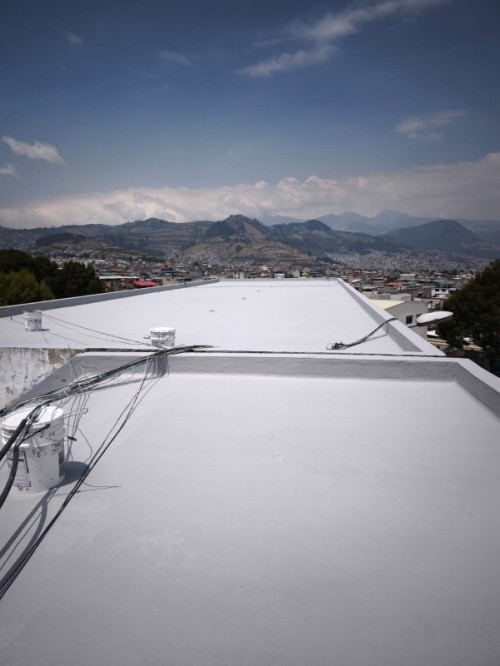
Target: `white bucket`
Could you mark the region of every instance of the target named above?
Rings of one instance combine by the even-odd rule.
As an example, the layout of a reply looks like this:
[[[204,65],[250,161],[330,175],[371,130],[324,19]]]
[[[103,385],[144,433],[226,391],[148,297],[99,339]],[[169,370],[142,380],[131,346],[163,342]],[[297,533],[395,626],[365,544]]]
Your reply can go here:
[[[40,492],[50,489],[63,481],[65,475],[64,466],[64,413],[62,409],[56,407],[48,406],[42,409],[38,416],[25,435],[26,440],[20,445],[18,465],[14,483],[17,488],[28,492]],[[23,419],[32,411],[33,407],[21,409],[8,415],[4,420],[2,427],[2,444],[5,444],[15,431]],[[13,454],[11,449],[8,458],[8,466],[12,465]]]
[[[29,332],[36,332],[42,330],[42,311],[33,311],[31,312],[24,312],[23,315],[25,330]]]
[[[151,344],[156,347],[169,348],[173,348],[175,345],[175,337],[176,329],[168,327],[154,327],[156,328],[151,328],[150,333]]]

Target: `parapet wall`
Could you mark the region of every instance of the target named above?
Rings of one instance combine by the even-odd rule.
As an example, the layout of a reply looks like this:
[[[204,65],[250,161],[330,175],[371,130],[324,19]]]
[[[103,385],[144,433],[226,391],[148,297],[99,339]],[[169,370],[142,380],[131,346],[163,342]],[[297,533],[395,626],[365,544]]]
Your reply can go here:
[[[0,408],[8,406],[17,400],[20,396],[54,371],[69,361],[77,352],[68,348],[63,349],[2,348],[0,352]]]
[[[0,307],[0,318],[10,317],[35,310],[43,311],[98,302],[138,296],[153,292],[166,291],[215,283],[219,281],[216,279],[193,281],[185,283],[180,283],[143,289],[127,290],[67,298],[50,300],[46,301],[5,306]]]

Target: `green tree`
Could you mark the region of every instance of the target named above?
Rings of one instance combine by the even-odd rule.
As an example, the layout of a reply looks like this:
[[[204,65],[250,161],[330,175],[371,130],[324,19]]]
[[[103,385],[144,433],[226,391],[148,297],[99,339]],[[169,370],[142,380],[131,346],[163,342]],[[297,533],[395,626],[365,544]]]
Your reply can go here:
[[[450,344],[458,348],[462,348],[468,338],[483,349],[485,356],[489,359],[491,364],[500,356],[500,260],[496,260],[474,278],[463,288],[457,291],[446,300],[443,308],[453,312],[453,319],[440,325],[438,329],[438,334]]]
[[[103,291],[102,284],[96,275],[93,268],[74,261],[66,262],[61,269],[57,264],[46,257],[33,257],[20,250],[9,249],[0,251],[0,305],[7,305],[98,293]]]
[[[19,303],[25,303],[37,301],[39,296],[39,285],[33,273],[26,269],[15,272],[7,273],[5,299],[7,305]]]
[[[101,293],[103,290],[102,285],[93,268],[74,261],[68,261],[59,269],[55,275],[46,277],[45,281],[54,294],[56,298],[63,298],[96,293]]]
[[[8,304],[7,301],[7,296],[9,281],[7,274],[3,272],[0,272],[0,306],[4,306]]]
[[[0,250],[0,272],[6,273],[18,271],[24,268],[33,271],[33,258],[28,254],[20,250],[10,249]]]
[[[54,299],[54,295],[52,291],[45,280],[42,280],[42,281],[39,286],[39,297],[42,301]]]
[[[32,257],[32,265],[31,269],[40,283],[46,278],[56,276],[59,269],[56,263],[52,261],[46,257],[42,256]]]

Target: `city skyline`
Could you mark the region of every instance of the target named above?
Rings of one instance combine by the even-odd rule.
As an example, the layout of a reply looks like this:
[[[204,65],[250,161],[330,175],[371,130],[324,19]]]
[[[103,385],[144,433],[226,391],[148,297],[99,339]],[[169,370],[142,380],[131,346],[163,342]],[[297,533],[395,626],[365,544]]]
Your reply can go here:
[[[500,220],[500,97],[496,67],[499,54],[498,25],[500,7],[491,0],[416,0],[336,1],[313,3],[279,0],[273,4],[191,0],[184,2],[89,2],[77,8],[58,1],[39,3],[23,0],[6,3],[0,41],[3,66],[0,78],[0,225],[16,227],[95,223],[115,224],[151,216],[181,222],[197,219],[221,219],[238,212],[254,217],[277,214],[305,218],[351,210],[371,216],[388,207],[414,215]]]

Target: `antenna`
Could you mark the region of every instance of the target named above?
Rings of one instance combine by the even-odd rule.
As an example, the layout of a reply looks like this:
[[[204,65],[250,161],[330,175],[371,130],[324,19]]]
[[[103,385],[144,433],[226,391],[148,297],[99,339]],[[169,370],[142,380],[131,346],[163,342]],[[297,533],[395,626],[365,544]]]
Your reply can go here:
[[[416,323],[407,327],[410,328],[422,326],[425,326],[436,323],[441,323],[449,320],[453,318],[453,313],[449,311],[436,311],[419,315],[416,319]]]

